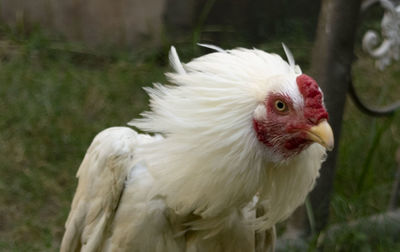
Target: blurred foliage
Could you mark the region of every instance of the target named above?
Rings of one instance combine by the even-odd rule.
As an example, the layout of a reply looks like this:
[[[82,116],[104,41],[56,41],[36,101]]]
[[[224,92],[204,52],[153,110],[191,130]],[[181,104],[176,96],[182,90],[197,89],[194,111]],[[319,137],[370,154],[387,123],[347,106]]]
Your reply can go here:
[[[199,13],[195,13],[195,17],[199,16],[196,21],[198,26],[199,20],[203,25],[202,35],[202,40],[215,42],[236,41],[249,44],[254,43],[259,44],[268,41],[274,41],[283,37],[289,37],[299,39],[299,37],[313,38],[321,2],[317,0],[295,0],[297,1],[281,0],[241,0],[237,1],[223,0],[197,0],[197,9]],[[207,19],[202,18],[203,10],[208,7],[212,2],[212,7],[207,13]]]
[[[171,38],[165,38],[165,45],[158,49],[132,52],[113,48],[89,49],[81,45],[51,40],[38,29],[27,35],[21,27],[17,29],[3,28],[0,33],[0,225],[0,251],[57,251],[64,229],[64,225],[76,185],[75,174],[87,148],[95,135],[103,129],[112,126],[124,125],[146,108],[148,99],[141,87],[164,81],[163,72],[168,71],[166,59]],[[386,210],[395,170],[394,151],[400,144],[400,112],[392,118],[372,118],[361,114],[349,100],[345,113],[335,187],[331,210],[331,223],[342,223]],[[382,73],[376,69],[372,61],[358,49],[356,53],[359,58],[354,66],[354,81],[362,96],[369,104],[382,105],[399,98],[400,65],[395,64]],[[285,42],[292,50],[297,62],[304,70],[308,69],[312,44],[309,29],[304,29],[301,23],[288,19],[283,27],[277,24],[276,33],[287,30],[279,38],[271,39],[266,43],[252,44],[239,38],[222,43],[223,47],[252,46],[282,54],[281,41]],[[362,232],[343,233],[329,251],[399,251],[400,244],[378,236],[373,243]],[[199,54],[187,40],[174,41],[184,62]],[[370,166],[366,173],[361,192],[356,186],[366,165]],[[199,36],[207,41],[207,23]],[[374,140],[380,130],[379,141]],[[374,146],[374,152],[367,153]],[[203,54],[209,49],[201,49]]]
[[[320,0],[298,0],[294,1],[284,0],[238,0],[234,1],[228,0],[188,0],[187,2],[176,0],[167,0],[168,6],[165,21],[165,29],[167,34],[174,34],[173,38],[169,38],[173,44],[187,44],[190,39],[194,45],[197,43],[209,43],[218,45],[225,48],[233,46],[253,46],[265,43],[273,43],[276,41],[290,41],[312,40],[315,34],[315,30],[320,6]],[[196,52],[197,48],[195,47],[191,49]],[[181,13],[183,8],[186,13]]]
[[[51,42],[37,34],[25,39],[4,39],[4,33],[0,42],[0,180],[0,251],[55,251],[59,245],[72,196],[76,186],[75,174],[86,149],[97,132],[107,127],[125,124],[143,110],[147,99],[140,87],[163,79],[164,67],[157,63],[157,53],[152,56],[129,54],[122,58],[117,51],[115,57],[97,56],[50,48]]]

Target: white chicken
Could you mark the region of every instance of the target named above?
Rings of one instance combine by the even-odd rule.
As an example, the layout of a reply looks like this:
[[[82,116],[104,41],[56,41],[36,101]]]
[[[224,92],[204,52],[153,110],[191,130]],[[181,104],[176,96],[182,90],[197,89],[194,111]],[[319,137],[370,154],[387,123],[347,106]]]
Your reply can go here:
[[[155,84],[153,88],[145,88],[150,97],[151,111],[143,113],[141,119],[133,120],[130,124],[142,130],[160,134],[152,136],[138,133],[128,127],[117,127],[106,129],[97,135],[88,150],[77,174],[79,180],[61,246],[61,251],[252,251],[266,251],[273,248],[273,230],[276,223],[285,219],[302,203],[318,177],[320,167],[328,150],[333,149],[333,133],[327,121],[328,115],[324,106],[322,93],[315,81],[300,71],[288,49],[284,46],[289,64],[279,56],[255,49],[242,49],[224,50],[214,47],[217,51],[195,59],[186,64],[181,63],[174,48],[170,51],[170,61],[175,72],[166,74],[171,85]],[[261,209],[256,216],[255,209]]]

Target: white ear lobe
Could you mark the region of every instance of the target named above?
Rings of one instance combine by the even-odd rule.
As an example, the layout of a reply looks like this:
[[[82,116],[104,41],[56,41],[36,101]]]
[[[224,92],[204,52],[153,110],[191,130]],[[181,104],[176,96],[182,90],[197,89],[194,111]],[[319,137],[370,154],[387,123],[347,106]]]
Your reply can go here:
[[[253,115],[255,120],[259,121],[264,120],[265,120],[267,116],[266,115],[266,109],[264,104],[259,104],[255,110],[254,111]]]

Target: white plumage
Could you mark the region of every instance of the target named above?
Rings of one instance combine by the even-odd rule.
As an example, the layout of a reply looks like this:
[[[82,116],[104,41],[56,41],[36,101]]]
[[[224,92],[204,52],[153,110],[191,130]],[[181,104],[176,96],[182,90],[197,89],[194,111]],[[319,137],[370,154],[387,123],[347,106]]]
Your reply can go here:
[[[150,97],[151,111],[142,113],[142,118],[133,120],[130,124],[144,131],[161,134],[155,136],[143,135],[123,126],[107,129],[97,135],[87,152],[78,172],[79,182],[66,225],[66,230],[60,251],[179,251],[253,251],[255,246],[255,232],[267,233],[266,239],[276,223],[285,219],[303,202],[307,194],[311,190],[318,175],[320,166],[325,156],[325,148],[319,144],[311,144],[295,155],[284,157],[278,152],[259,141],[253,126],[253,120],[262,120],[268,118],[268,112],[264,105],[269,93],[283,94],[292,98],[294,111],[306,105],[295,79],[302,73],[286,47],[290,65],[277,55],[257,50],[238,49],[216,52],[197,58],[186,64],[180,63],[176,50],[172,46],[170,54],[171,65],[176,72],[167,74],[170,85],[155,84],[153,88],[145,88]],[[259,247],[266,250],[274,245],[266,240]],[[255,207],[262,207],[264,214],[255,218]]]

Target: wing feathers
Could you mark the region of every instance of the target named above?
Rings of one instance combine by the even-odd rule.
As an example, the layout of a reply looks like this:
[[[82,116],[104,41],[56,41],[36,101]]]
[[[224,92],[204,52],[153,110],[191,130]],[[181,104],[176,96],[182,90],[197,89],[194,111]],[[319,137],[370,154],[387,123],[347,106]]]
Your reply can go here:
[[[124,183],[128,174],[129,170],[132,166],[133,154],[133,150],[137,137],[137,133],[129,128],[119,127],[104,130],[96,136],[88,150],[77,174],[79,178],[78,185],[71,208],[70,214],[66,223],[66,231],[62,242],[60,251],[75,251],[81,249],[85,251],[96,251],[100,249],[105,235],[114,215],[119,203],[120,197],[124,189]]]

